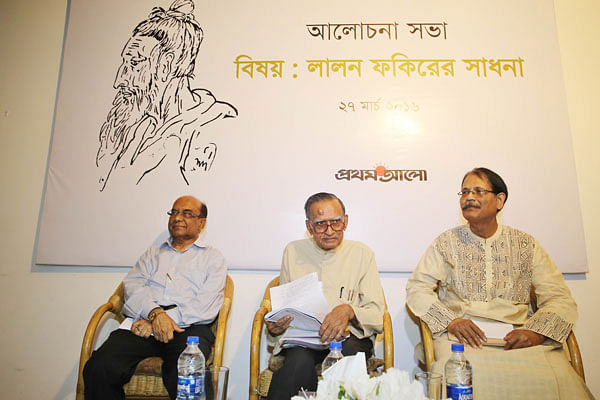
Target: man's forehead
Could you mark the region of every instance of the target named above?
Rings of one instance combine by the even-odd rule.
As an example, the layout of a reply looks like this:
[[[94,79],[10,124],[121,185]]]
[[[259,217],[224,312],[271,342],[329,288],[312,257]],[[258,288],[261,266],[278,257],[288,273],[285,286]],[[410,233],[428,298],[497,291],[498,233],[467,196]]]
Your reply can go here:
[[[123,50],[122,55],[136,55],[138,54],[149,55],[155,47],[159,44],[158,40],[150,36],[145,36],[135,35],[129,39],[125,46]]]
[[[333,217],[337,217],[342,216],[342,209],[341,205],[338,200],[332,199],[315,202],[311,205],[310,212],[312,218]]]
[[[476,183],[477,185],[475,186],[491,186],[491,184],[485,175],[480,177],[479,175],[472,173],[471,173],[467,175],[462,183],[462,187],[471,186],[466,184],[468,180],[471,183]]]
[[[175,201],[173,205],[173,209],[188,210],[200,210],[202,203],[198,200],[192,197],[181,197]]]

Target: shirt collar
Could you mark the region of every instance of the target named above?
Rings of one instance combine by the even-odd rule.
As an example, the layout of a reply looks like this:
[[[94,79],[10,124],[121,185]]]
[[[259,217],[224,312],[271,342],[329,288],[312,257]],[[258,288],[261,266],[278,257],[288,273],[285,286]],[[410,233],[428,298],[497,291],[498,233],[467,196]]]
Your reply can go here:
[[[200,237],[185,250],[183,251],[186,251],[193,246],[200,248],[206,248],[207,246],[201,239]],[[170,237],[162,243],[161,247],[166,246],[174,250],[175,250],[172,246],[172,237]]]
[[[475,240],[480,242],[493,241],[497,239],[502,233],[503,228],[504,226],[500,224],[498,224],[497,228],[493,235],[490,237],[486,239],[479,236],[474,233],[473,233],[468,224],[467,224],[463,226],[465,227],[465,229],[470,237]]]

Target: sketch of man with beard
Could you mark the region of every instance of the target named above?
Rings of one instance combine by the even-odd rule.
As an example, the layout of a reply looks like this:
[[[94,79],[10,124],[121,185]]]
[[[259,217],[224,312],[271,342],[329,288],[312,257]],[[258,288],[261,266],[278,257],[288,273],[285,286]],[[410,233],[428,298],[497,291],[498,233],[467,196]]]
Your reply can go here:
[[[189,174],[209,170],[216,156],[217,146],[213,143],[200,143],[198,139],[203,127],[220,119],[236,117],[238,112],[233,105],[219,101],[206,89],[192,89],[191,84],[196,59],[203,36],[203,32],[193,15],[194,5],[192,0],[176,0],[167,11],[159,7],[154,8],[147,19],[138,24],[122,51],[122,60],[113,85],[117,92],[106,120],[101,128],[99,137],[100,143],[96,158],[96,164],[100,171],[99,186],[100,191],[104,190],[112,174],[119,170],[124,170],[133,175],[137,184],[148,174],[164,165],[168,168],[177,168],[185,182],[189,185]]]

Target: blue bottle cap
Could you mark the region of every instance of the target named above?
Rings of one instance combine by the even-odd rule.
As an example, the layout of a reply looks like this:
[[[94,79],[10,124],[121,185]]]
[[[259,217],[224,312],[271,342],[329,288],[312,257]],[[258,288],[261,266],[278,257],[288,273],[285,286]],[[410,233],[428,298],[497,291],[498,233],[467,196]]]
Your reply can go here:
[[[461,343],[453,343],[451,346],[451,350],[454,352],[464,352],[464,345]]]
[[[199,337],[197,336],[188,336],[187,339],[187,344],[198,344],[199,342]]]
[[[337,341],[331,341],[329,346],[330,350],[341,350],[342,348],[342,343]]]

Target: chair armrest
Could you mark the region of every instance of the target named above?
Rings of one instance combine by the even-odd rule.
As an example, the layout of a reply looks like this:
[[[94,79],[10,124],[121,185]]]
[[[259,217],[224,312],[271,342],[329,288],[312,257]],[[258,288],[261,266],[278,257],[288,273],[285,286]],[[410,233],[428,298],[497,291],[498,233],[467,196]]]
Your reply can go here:
[[[213,354],[213,366],[222,366],[223,360],[224,346],[226,334],[227,327],[227,323],[232,303],[230,298],[224,298],[223,304],[219,312],[217,324],[217,332],[215,338]]]
[[[212,364],[215,366],[222,366],[223,364],[224,349],[227,326],[228,319],[232,304],[234,288],[233,281],[228,274],[226,278],[226,283],[224,291],[224,299],[218,315],[217,328],[212,356]]]
[[[258,400],[258,382],[260,363],[260,344],[264,320],[264,316],[271,310],[270,300],[265,299],[255,314],[252,327],[251,335],[250,376],[249,399],[252,400]]]
[[[431,331],[427,324],[422,320],[419,319],[419,324],[423,349],[425,360],[426,370],[430,372],[432,364],[435,360],[433,339]]]
[[[110,312],[116,313],[120,312],[119,306],[122,306],[123,287],[122,289],[122,282],[113,295],[109,298],[108,302],[100,306],[95,312],[91,318],[86,329],[81,347],[76,394],[76,400],[83,400],[84,388],[83,376],[82,375],[84,366],[89,359],[92,353],[94,340],[96,336],[97,329],[100,322],[105,313]]]
[[[384,346],[384,365],[385,371],[394,366],[394,353],[393,330],[391,317],[387,309],[384,311],[383,322]]]
[[[570,362],[572,366],[580,377],[585,381],[585,379],[583,363],[579,348],[577,341],[573,332],[571,331],[567,338],[566,343],[569,353],[570,358]]]

